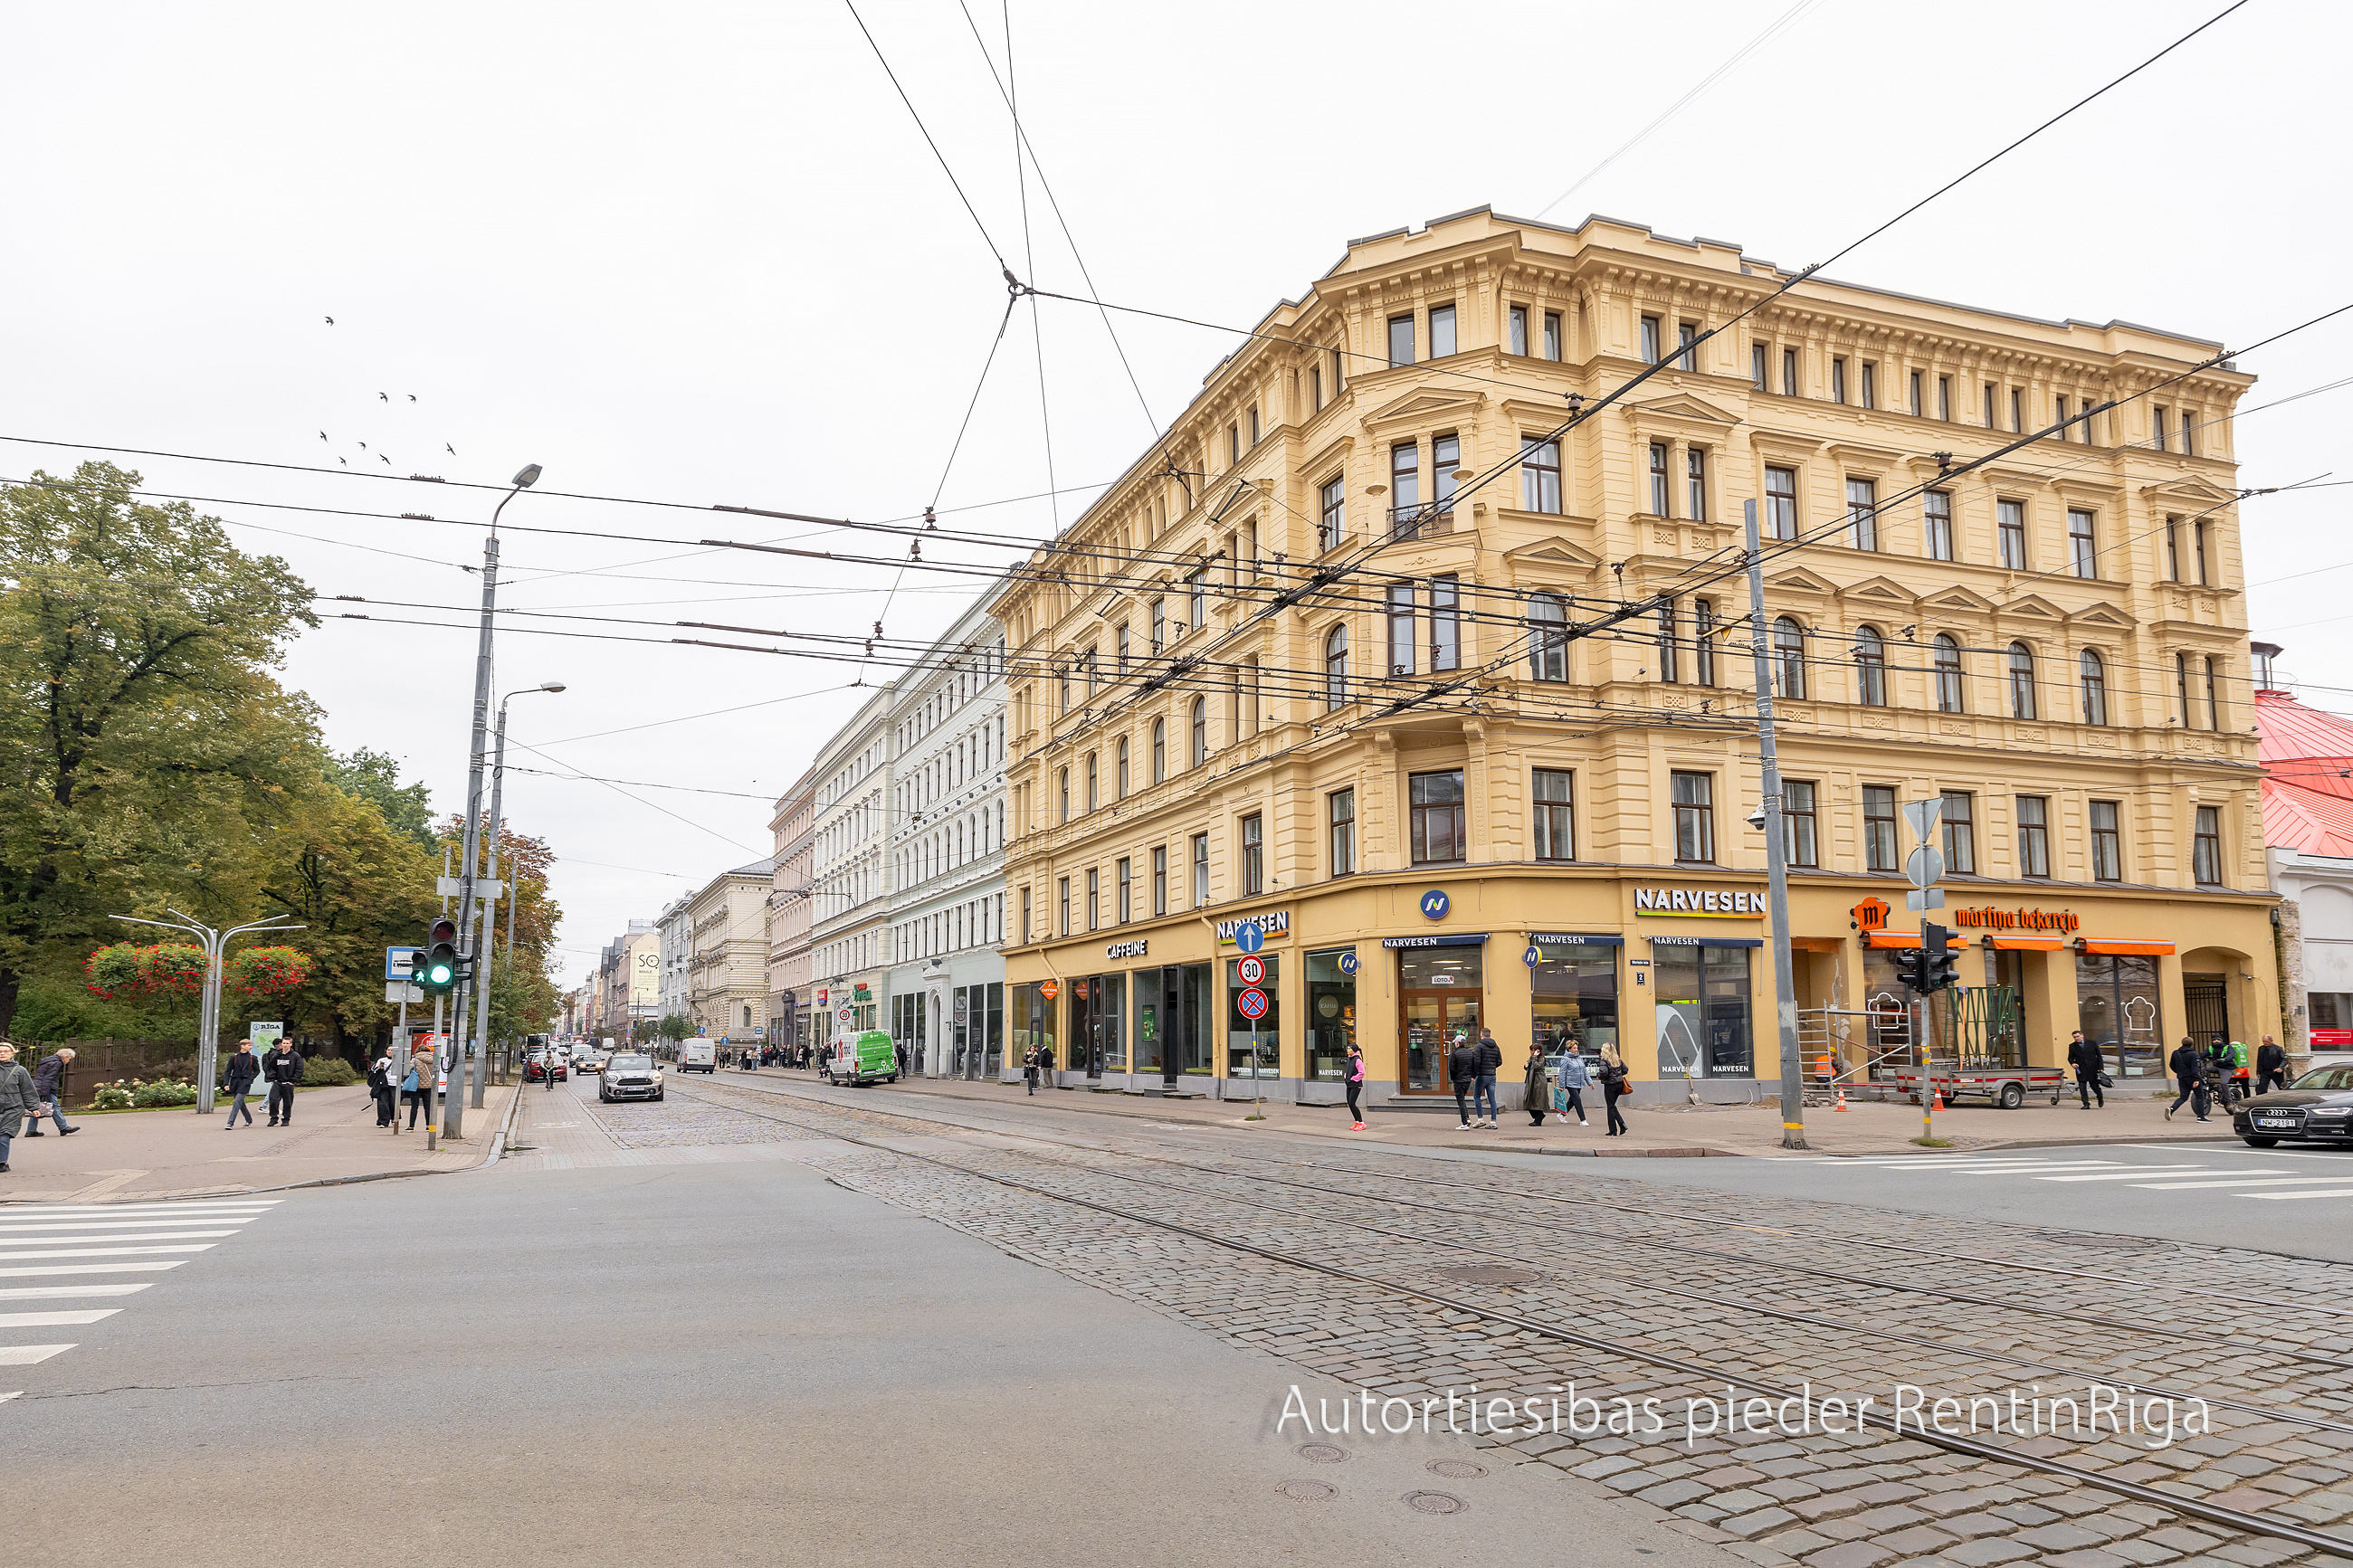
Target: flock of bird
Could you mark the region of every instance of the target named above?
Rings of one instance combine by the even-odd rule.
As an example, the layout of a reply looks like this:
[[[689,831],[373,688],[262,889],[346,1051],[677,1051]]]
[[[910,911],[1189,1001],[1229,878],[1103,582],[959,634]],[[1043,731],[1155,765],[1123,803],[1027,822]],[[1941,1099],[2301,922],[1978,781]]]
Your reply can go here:
[[[381,450],[371,448],[368,442],[360,440],[355,443],[363,453],[371,453],[386,467],[396,467],[389,456]],[[332,447],[335,442],[322,428],[318,433],[319,439]],[[351,458],[338,453],[335,458],[339,465],[347,467],[351,466]],[[379,391],[378,395],[380,401],[390,405],[393,401],[388,393]],[[453,457],[457,455],[453,445],[445,442],[445,452]],[[406,400],[412,405],[418,402],[416,394],[405,394]],[[332,314],[324,317],[324,323],[332,328],[336,323]]]

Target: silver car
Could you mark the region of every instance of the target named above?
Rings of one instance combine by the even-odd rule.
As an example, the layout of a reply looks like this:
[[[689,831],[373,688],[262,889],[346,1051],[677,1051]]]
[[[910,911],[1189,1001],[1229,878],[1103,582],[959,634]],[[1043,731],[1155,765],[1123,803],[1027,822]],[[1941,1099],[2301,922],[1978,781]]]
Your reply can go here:
[[[601,1102],[608,1103],[623,1100],[648,1100],[659,1102],[663,1098],[663,1079],[649,1055],[616,1053],[606,1059],[599,1077],[599,1097]]]

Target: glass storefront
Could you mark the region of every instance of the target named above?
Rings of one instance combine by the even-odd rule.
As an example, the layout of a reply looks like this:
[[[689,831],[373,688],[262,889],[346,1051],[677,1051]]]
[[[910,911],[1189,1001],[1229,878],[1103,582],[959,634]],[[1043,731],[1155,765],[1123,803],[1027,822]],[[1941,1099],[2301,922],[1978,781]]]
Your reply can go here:
[[[1406,1090],[1451,1091],[1446,1065],[1447,1053],[1457,1044],[1476,1041],[1483,1019],[1483,938],[1469,940],[1440,939],[1440,944],[1404,949],[1398,954],[1401,1037],[1405,1043],[1405,1078],[1401,1087]]]
[[[2078,1026],[2118,1068],[2118,1078],[2165,1078],[2163,1035],[2159,1004],[2158,959],[2148,955],[2077,954]]]
[[[1342,959],[1353,954],[1354,949],[1344,948],[1307,952],[1306,959],[1308,1020],[1304,1075],[1311,1080],[1338,1082],[1345,1079],[1348,1047],[1356,1041],[1356,994],[1355,975],[1343,973]]]
[[[1004,984],[975,984],[955,988],[950,994],[953,1015],[951,1030],[955,1051],[950,1062],[942,1064],[949,1075],[972,1079],[997,1076],[1001,1068],[1004,1042]]]
[[[1701,938],[1677,942],[1652,937],[1651,947],[1655,977],[1660,1079],[1753,1078],[1751,951],[1758,943]]]
[[[1618,963],[1620,942],[1615,938],[1537,935],[1530,939],[1541,957],[1531,972],[1532,995],[1531,1039],[1547,1055],[1560,1055],[1572,1048],[1598,1063],[1602,1046],[1619,1041]]]
[[[1107,1072],[1126,1071],[1124,1017],[1126,976],[1115,973],[1076,978],[1070,982],[1071,1049],[1078,1054],[1071,1065],[1074,1068],[1083,1067],[1089,1077],[1097,1078]]]
[[[1279,1077],[1280,1004],[1279,999],[1280,955],[1263,952],[1257,956],[1264,967],[1263,978],[1256,985],[1267,997],[1267,1010],[1262,1017],[1253,1021],[1240,1012],[1240,996],[1246,987],[1240,976],[1240,959],[1229,959],[1225,964],[1227,987],[1226,1016],[1229,1076],[1234,1078]]]
[[[1010,1041],[1017,1063],[1027,1059],[1041,1044],[1050,1048],[1057,1069],[1070,1066],[1060,1048],[1057,1026],[1059,996],[1050,1000],[1044,994],[1045,985],[1055,984],[1058,994],[1061,987],[1054,982],[1033,982],[1009,985],[1012,1032]]]
[[[926,1037],[927,1010],[922,994],[897,994],[892,998],[892,1033],[895,1045],[905,1051],[912,1071],[919,1076],[927,1072]]]
[[[1205,963],[1138,970],[1131,976],[1135,1005],[1134,1071],[1168,1077],[1172,1056],[1176,1074],[1207,1075],[1212,1071],[1209,997],[1211,967]]]

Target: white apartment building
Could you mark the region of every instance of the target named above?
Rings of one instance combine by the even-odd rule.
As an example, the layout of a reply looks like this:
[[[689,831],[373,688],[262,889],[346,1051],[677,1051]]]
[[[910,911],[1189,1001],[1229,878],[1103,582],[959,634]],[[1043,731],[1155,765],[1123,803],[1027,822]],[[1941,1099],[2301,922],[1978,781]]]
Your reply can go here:
[[[880,689],[818,752],[807,776],[814,783],[809,876],[812,1005],[823,1015],[813,1021],[812,1044],[822,1047],[839,1035],[885,1026],[888,988],[890,889],[887,847],[891,823],[892,772],[890,721],[891,689]]]
[[[891,754],[887,857],[889,973],[887,1026],[903,1051],[911,1072],[935,1077],[993,1078],[1004,1071],[1005,1007],[1005,845],[1006,647],[1002,629],[977,600],[890,689],[886,720]]]
[[[658,939],[659,995],[657,1018],[664,1019],[690,1016],[689,960],[691,953],[691,923],[689,911],[695,894],[689,891],[662,910],[654,922]]]
[[[776,864],[767,908],[770,1008],[770,1044],[781,1047],[809,1045],[814,964],[809,890],[815,818],[813,781],[806,774],[780,798],[770,824]]]

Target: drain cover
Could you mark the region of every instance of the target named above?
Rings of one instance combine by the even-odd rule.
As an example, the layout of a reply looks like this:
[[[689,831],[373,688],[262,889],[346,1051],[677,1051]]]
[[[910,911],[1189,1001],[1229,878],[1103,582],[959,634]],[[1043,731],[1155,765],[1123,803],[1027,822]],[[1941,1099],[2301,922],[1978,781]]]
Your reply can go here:
[[[1275,1489],[1277,1493],[1293,1500],[1306,1501],[1316,1501],[1327,1500],[1336,1495],[1336,1488],[1324,1482],[1303,1479],[1292,1479],[1279,1483]]]
[[[1469,1506],[1464,1500],[1451,1494],[1431,1490],[1417,1490],[1404,1495],[1403,1501],[1416,1511],[1431,1514],[1451,1514],[1466,1511]]]
[[[1348,1451],[1337,1446],[1319,1443],[1310,1443],[1299,1447],[1296,1450],[1300,1457],[1311,1462],[1322,1464],[1342,1463],[1350,1458]]]
[[[1437,1270],[1439,1277],[1458,1282],[1484,1285],[1518,1285],[1540,1282],[1545,1276],[1531,1270],[1508,1265],[1478,1264],[1456,1266]]]
[[[1425,1468],[1431,1473],[1446,1479],[1465,1479],[1482,1478],[1488,1474],[1487,1469],[1479,1464],[1466,1459],[1448,1458],[1430,1461]]]
[[[2166,1241],[2135,1237],[2086,1233],[2037,1232],[2040,1239],[2088,1250],[2136,1253],[2171,1249],[2171,1244]]]

